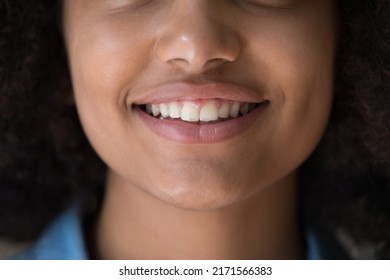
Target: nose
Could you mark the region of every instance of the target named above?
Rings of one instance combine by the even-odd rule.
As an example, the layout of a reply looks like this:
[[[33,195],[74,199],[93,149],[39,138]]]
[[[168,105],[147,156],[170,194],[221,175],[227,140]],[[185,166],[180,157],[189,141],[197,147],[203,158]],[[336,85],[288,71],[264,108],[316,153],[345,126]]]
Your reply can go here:
[[[241,47],[239,37],[232,27],[229,23],[227,18],[224,19],[218,16],[218,10],[208,4],[212,1],[206,0],[180,0],[169,18],[162,29],[161,34],[157,41],[156,48],[156,54],[159,60],[189,73],[201,73],[216,68],[225,63],[234,61],[238,58]]]

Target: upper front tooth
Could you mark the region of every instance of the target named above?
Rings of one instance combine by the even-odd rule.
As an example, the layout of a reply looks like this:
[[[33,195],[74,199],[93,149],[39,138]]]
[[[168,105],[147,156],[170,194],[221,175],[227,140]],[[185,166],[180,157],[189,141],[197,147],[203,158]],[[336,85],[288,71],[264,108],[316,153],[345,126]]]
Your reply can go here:
[[[230,116],[235,118],[236,116],[237,118],[240,108],[240,103],[238,102],[234,102],[231,108],[230,115]]]
[[[185,102],[181,110],[181,118],[182,120],[187,121],[198,122],[199,120],[199,111],[196,105],[192,103],[188,102]]]
[[[212,101],[209,102],[208,102],[201,108],[200,115],[200,121],[213,121],[218,120],[218,108],[216,102]]]
[[[180,118],[181,116],[181,110],[180,106],[177,102],[173,102],[168,105],[169,109],[169,116],[172,118]]]

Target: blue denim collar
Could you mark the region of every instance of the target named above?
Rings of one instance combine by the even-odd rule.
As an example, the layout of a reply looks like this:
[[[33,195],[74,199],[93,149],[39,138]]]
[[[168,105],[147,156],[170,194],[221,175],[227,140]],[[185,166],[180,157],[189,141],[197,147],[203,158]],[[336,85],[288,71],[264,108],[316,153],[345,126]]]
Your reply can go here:
[[[83,236],[81,218],[77,207],[71,207],[46,228],[37,242],[11,259],[28,260],[84,260],[88,259],[88,256]]]

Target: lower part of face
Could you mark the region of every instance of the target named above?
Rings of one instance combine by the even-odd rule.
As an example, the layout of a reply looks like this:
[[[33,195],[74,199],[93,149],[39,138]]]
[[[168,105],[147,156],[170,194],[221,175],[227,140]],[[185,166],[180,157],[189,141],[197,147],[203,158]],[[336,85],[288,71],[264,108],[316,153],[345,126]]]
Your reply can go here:
[[[170,204],[193,209],[209,209],[225,206],[278,184],[295,172],[319,142],[326,126],[332,102],[333,63],[335,44],[335,23],[333,2],[329,0],[264,0],[254,1],[162,0],[158,1],[132,0],[64,0],[64,31],[77,107],[84,130],[95,150],[106,163],[110,171],[122,181],[124,187],[140,189]],[[193,121],[151,115],[152,104],[156,108],[163,104],[183,106],[188,103],[200,114],[203,106],[213,101],[218,110],[224,104],[240,103],[240,110],[247,103],[252,104],[253,111],[245,116],[238,115],[211,121]],[[196,137],[196,131],[205,131],[206,136]]]

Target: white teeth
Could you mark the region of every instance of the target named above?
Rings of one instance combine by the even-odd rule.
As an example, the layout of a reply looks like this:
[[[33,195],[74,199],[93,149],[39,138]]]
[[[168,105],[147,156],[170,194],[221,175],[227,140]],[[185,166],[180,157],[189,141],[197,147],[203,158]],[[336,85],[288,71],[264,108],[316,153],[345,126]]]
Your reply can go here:
[[[228,118],[230,113],[230,107],[229,103],[223,103],[219,109],[218,114],[219,117],[222,118]]]
[[[237,102],[233,103],[233,104],[230,111],[230,116],[234,118],[237,117],[240,109],[240,103]]]
[[[185,121],[196,122],[200,121],[199,120],[199,111],[196,105],[192,103],[186,102],[185,102],[181,110],[181,119]]]
[[[242,115],[246,115],[248,113],[249,109],[249,104],[248,103],[244,105],[240,110],[240,111]]]
[[[181,116],[181,109],[178,103],[177,102],[173,102],[168,105],[169,111],[169,116],[172,118],[180,118]]]
[[[153,115],[155,117],[166,118],[181,119],[188,122],[208,122],[215,121],[219,119],[234,118],[238,117],[241,111],[241,115],[245,115],[252,111],[256,108],[256,104],[244,103],[228,101],[219,101],[213,100],[211,101],[204,101],[200,106],[198,102],[192,102],[188,101],[154,104],[146,104],[146,111],[149,115]]]
[[[203,121],[214,121],[218,119],[218,108],[216,102],[212,101],[211,102],[207,102],[201,109],[200,114],[200,120]]]
[[[153,116],[157,117],[160,113],[160,109],[158,105],[152,105],[152,110]]]
[[[161,115],[163,118],[167,118],[169,115],[169,110],[168,106],[164,103],[160,104],[160,109]]]

